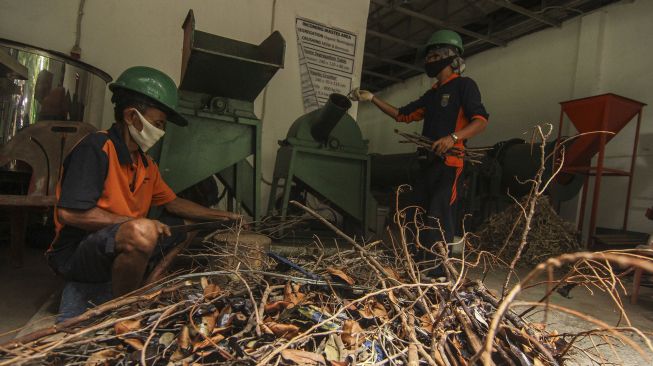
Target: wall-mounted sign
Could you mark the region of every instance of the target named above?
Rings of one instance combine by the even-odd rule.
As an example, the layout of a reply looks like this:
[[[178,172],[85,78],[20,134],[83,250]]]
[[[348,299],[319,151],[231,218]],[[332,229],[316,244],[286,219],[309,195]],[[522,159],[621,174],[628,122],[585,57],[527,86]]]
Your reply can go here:
[[[296,18],[296,29],[303,103],[305,112],[311,111],[320,107],[327,101],[330,94],[335,93],[347,95],[352,87],[352,80],[354,69],[354,62],[356,55],[356,47],[357,37],[354,33],[331,27],[309,20],[301,18]]]

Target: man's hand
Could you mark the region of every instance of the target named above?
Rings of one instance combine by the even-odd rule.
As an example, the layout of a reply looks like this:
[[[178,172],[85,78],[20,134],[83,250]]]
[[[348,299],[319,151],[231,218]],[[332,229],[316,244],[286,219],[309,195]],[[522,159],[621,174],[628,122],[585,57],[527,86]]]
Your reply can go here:
[[[374,94],[366,90],[360,90],[359,88],[355,88],[349,92],[348,97],[353,101],[370,101],[374,98]]]
[[[441,156],[454,146],[454,142],[452,137],[450,136],[444,136],[436,141],[432,144],[431,148],[436,154]]]
[[[155,225],[158,235],[160,236],[162,235],[167,237],[171,236],[171,231],[168,225],[165,224],[157,220],[152,220]]]
[[[231,212],[230,215],[229,219],[237,222],[239,226],[246,230],[250,230],[251,225],[245,221],[245,219],[244,215],[239,214]]]

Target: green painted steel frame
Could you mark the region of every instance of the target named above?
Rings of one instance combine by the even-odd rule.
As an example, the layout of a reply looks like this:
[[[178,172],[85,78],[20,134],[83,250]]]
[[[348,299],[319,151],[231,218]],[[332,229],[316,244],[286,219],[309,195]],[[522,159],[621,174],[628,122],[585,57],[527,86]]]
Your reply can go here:
[[[175,192],[181,191],[214,174],[218,174],[222,181],[229,189],[230,196],[236,201],[235,210],[245,209],[257,221],[261,219],[260,199],[261,191],[260,184],[262,176],[261,171],[261,155],[260,151],[262,127],[261,121],[249,118],[225,116],[219,114],[196,111],[186,111],[182,109],[182,115],[188,119],[189,123],[188,127],[180,127],[170,124],[167,128],[160,154],[160,170],[163,178]],[[253,166],[250,166],[246,159],[252,155]],[[235,209],[230,203],[229,209]],[[246,170],[253,169],[253,174]]]
[[[281,212],[281,219],[285,221],[287,214],[291,188],[294,181],[299,179],[310,191],[327,199],[341,210],[359,221],[366,232],[375,231],[376,205],[369,188],[371,167],[370,157],[366,154],[358,154],[296,146],[283,146],[278,149],[270,195],[268,203],[268,215],[272,215],[274,210],[277,192],[280,187],[283,193]],[[282,186],[279,180],[284,180]]]

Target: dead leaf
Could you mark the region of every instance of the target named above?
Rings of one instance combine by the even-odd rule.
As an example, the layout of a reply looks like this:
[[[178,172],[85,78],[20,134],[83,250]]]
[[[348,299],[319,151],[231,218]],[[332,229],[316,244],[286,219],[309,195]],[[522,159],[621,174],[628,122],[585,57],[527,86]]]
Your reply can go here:
[[[343,361],[339,361],[329,360],[330,366],[349,366],[349,362]]]
[[[216,312],[209,314],[202,317],[202,321],[199,325],[198,330],[202,335],[206,336],[210,335],[215,327],[216,324],[217,312]]]
[[[196,351],[204,348],[211,345],[216,344],[226,338],[223,335],[219,334],[216,335],[209,338],[204,338],[204,340],[200,342],[195,343],[193,346],[193,352],[197,352]]]
[[[99,351],[92,354],[90,356],[86,361],[85,366],[109,365],[111,361],[118,357],[122,353],[114,349],[106,349]]]
[[[363,336],[363,330],[360,326],[357,321],[353,320],[345,320],[343,327],[343,331],[341,335],[342,342],[350,349],[358,348],[363,342],[365,340]]]
[[[119,335],[135,331],[141,329],[141,321],[142,320],[139,319],[135,320],[126,320],[119,322],[114,325],[114,330],[116,335]]]
[[[383,267],[383,268],[387,274],[388,272],[389,277],[397,281],[400,281],[400,277],[398,273],[392,268],[388,267]]]
[[[433,324],[431,318],[431,314],[426,314],[422,315],[419,319],[420,327],[422,328],[430,334],[433,332]]]
[[[343,281],[351,286],[355,285],[355,281],[348,275],[343,271],[339,269],[331,267],[327,267],[327,272],[331,275]]]
[[[382,303],[381,303],[377,301],[373,301],[373,303],[371,306],[371,310],[374,316],[382,320],[388,320],[387,310],[385,308]]]
[[[219,297],[222,292],[221,288],[217,285],[208,283],[204,288],[204,298],[209,300]]]
[[[126,338],[122,340],[137,351],[141,351],[144,347],[143,342],[136,338]]]
[[[385,321],[388,319],[387,312],[385,308],[382,304],[377,301],[372,299],[368,301],[364,304],[363,308],[359,310],[361,316],[367,319],[377,318]]]
[[[305,295],[299,291],[300,286],[294,286],[289,283],[287,283],[284,289],[284,301],[290,302],[294,304],[295,305],[302,303],[305,297]]]
[[[323,356],[315,353],[300,350],[290,349],[286,349],[280,352],[283,359],[290,361],[297,365],[302,366],[306,366],[325,365],[326,363]]]
[[[341,340],[338,336],[334,334],[330,334],[328,339],[325,345],[324,352],[327,361],[339,361],[344,358],[346,352],[343,345]]]
[[[190,334],[188,326],[183,326],[181,332],[179,333],[178,340],[178,344],[180,349],[185,350],[189,349],[191,344]]]
[[[264,305],[264,313],[267,314],[274,314],[282,311],[288,308],[291,308],[295,305],[291,302],[287,301],[275,301],[277,302],[268,303]]]
[[[287,324],[277,323],[273,321],[268,321],[270,322],[265,322],[265,324],[275,336],[287,339],[291,339],[297,335],[300,331],[299,327],[293,324]]]

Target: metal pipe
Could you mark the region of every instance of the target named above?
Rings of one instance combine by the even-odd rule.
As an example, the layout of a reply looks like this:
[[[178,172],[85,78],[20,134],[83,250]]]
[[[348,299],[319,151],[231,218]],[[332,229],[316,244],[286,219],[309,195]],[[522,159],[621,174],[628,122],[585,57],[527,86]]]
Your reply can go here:
[[[537,20],[542,23],[557,27],[561,27],[561,22],[555,19],[550,18],[546,16],[538,14],[518,5],[515,4],[507,0],[488,0],[491,2],[508,9],[533,19]]]
[[[371,0],[371,2],[381,6],[389,7],[398,12],[424,21],[438,27],[448,28],[462,34],[464,34],[484,41],[499,46],[506,46],[507,43],[501,40],[483,35],[466,29],[460,26],[455,25],[448,22],[425,15],[411,10],[401,6],[397,6],[382,0]]]
[[[403,82],[404,80],[400,78],[380,73],[365,69],[363,69],[361,73],[365,74],[380,78],[395,82]]]
[[[625,210],[624,215],[624,219],[622,228],[624,231],[627,230],[630,205],[630,201],[632,192],[632,185],[636,163],[638,143],[640,133],[640,129],[642,116],[642,111],[641,108],[638,114],[633,149],[631,159],[630,170],[628,176],[628,186],[627,190]]]
[[[417,71],[421,73],[424,72],[424,69],[415,65],[399,61],[389,58],[380,56],[370,52],[366,52],[363,54],[367,57],[373,58],[383,62],[403,67],[403,68],[412,70]]]
[[[368,35],[380,38],[391,41],[410,47],[418,49],[422,48],[423,45],[422,45],[408,41],[404,39],[370,29],[366,30],[367,35]]]
[[[328,139],[330,134],[347,111],[352,105],[351,101],[344,95],[334,93],[329,96],[327,103],[320,109],[316,115],[316,119],[311,129],[312,136],[318,141],[326,142]]]

